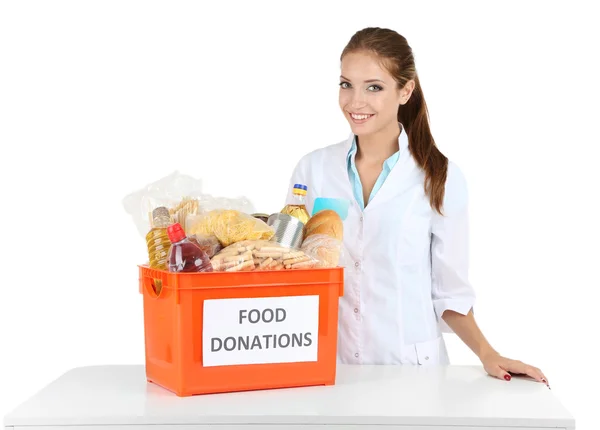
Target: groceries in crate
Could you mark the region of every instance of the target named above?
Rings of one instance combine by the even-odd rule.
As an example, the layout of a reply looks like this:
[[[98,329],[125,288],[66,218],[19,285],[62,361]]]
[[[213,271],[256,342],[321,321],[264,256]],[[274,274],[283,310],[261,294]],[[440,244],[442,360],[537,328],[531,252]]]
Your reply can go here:
[[[269,215],[268,214],[260,213],[255,213],[251,215],[256,218],[261,220],[266,223],[268,222]]]
[[[268,224],[274,228],[275,232],[272,240],[284,246],[299,248],[302,243],[304,228],[304,224],[297,218],[287,214],[277,213],[271,215],[268,220]]]
[[[167,270],[168,266],[168,255],[171,244],[167,231],[167,227],[171,224],[171,219],[169,211],[166,207],[161,206],[153,210],[153,218],[152,227],[146,236],[146,242],[148,250],[149,260],[149,266],[156,269],[163,270]]]
[[[310,257],[300,250],[283,246],[275,242],[271,241],[257,240],[259,241],[244,241],[233,244],[225,248],[210,260],[215,271],[225,271],[229,272],[242,271],[260,271],[269,270],[302,269],[313,268],[319,266],[319,261],[314,258]]]
[[[343,223],[339,215],[334,210],[324,210],[315,214],[308,222],[305,227],[303,241],[301,246],[301,250],[311,257],[320,262],[319,267],[336,267],[339,263],[341,251],[343,235]]]
[[[192,234],[187,236],[192,242],[196,244],[211,258],[216,254],[223,248],[217,237],[213,235]]]
[[[138,201],[141,206],[141,214],[152,205],[150,224],[145,236],[150,268],[174,272],[249,271],[284,270],[337,267],[342,247],[343,226],[341,217],[333,210],[323,210],[310,217],[304,202],[308,187],[295,183],[292,192],[296,201],[284,207],[281,212],[271,214],[257,213],[246,198],[234,199],[216,198],[194,191],[192,196],[185,194],[175,199],[176,190],[186,185],[187,189],[198,183],[176,174],[159,182],[148,189],[153,191],[141,191],[125,199],[126,207],[133,216],[136,212],[133,202]],[[152,206],[153,202],[168,202]],[[138,228],[143,225],[137,220]]]
[[[248,240],[268,240],[272,238],[274,234],[274,230],[264,222],[248,214],[233,210],[214,210],[209,212],[188,220],[188,234],[199,234],[205,236],[215,235],[220,243],[225,247],[237,242]]]
[[[284,214],[274,214],[269,218],[269,222],[277,226],[275,235],[271,240],[245,241],[237,242],[225,248],[212,258],[211,262],[215,271],[254,271],[296,269],[325,268],[336,267],[339,262],[342,244],[343,232],[343,224],[338,214],[330,209],[318,213],[310,219],[305,227],[298,219],[287,219],[288,223],[284,225],[280,222],[282,218],[293,218]],[[289,225],[299,225],[299,232],[289,227]],[[298,234],[300,239],[296,241]]]
[[[292,191],[294,200],[294,203],[286,205],[282,210],[281,213],[293,216],[297,218],[305,225],[308,221],[310,216],[305,206],[305,197],[307,194],[307,186],[300,184],[295,184]]]
[[[185,197],[177,206],[169,210],[173,222],[181,224],[186,231],[186,223],[189,216],[193,216],[197,214],[199,208],[199,204],[198,200],[190,197]]]
[[[199,246],[188,239],[183,228],[178,222],[169,226],[167,230],[170,240],[172,244],[169,251],[169,263],[168,268],[170,272],[212,272],[213,270],[209,257]]]
[[[317,213],[309,220],[304,229],[304,239],[314,235],[324,235],[329,236],[338,240],[343,240],[343,223],[339,215],[334,210],[324,210]]]

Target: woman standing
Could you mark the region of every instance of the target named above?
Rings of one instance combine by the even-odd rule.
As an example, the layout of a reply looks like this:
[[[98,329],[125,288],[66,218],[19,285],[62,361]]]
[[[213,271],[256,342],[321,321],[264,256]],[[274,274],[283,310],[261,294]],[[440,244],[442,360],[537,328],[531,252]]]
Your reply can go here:
[[[301,159],[292,175],[291,184],[305,184],[308,188],[306,207],[311,214],[316,197],[344,199],[350,202],[348,215],[344,222],[344,244],[341,264],[345,267],[345,292],[340,301],[338,359],[342,363],[369,364],[411,364],[428,365],[449,363],[442,332],[455,332],[479,358],[489,375],[510,381],[511,374],[525,374],[547,385],[547,379],[538,368],[504,357],[492,348],[478,327],[473,316],[474,292],[468,278],[468,197],[465,179],[459,168],[445,157],[436,146],[429,126],[427,109],[411,49],[404,37],[389,29],[367,28],[355,33],[342,53],[339,98],[340,107],[351,128],[352,134],[344,141],[309,153]],[[290,192],[287,203],[294,203]]]

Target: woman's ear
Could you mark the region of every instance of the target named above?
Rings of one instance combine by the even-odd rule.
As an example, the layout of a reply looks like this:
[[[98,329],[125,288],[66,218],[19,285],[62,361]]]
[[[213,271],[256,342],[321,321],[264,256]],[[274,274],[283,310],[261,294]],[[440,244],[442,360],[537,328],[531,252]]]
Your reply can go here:
[[[415,87],[415,81],[413,80],[409,80],[400,91],[400,105],[402,105],[406,104],[409,100]]]

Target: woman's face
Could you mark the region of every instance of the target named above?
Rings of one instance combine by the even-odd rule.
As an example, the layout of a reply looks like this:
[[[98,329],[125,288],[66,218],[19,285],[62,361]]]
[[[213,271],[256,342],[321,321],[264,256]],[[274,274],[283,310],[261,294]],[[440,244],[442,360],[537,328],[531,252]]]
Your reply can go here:
[[[396,81],[385,69],[381,67],[376,57],[372,54],[362,52],[348,53],[342,58],[339,97],[339,104],[355,135],[367,135],[375,133],[396,124],[399,105],[407,101],[406,92],[399,89]]]

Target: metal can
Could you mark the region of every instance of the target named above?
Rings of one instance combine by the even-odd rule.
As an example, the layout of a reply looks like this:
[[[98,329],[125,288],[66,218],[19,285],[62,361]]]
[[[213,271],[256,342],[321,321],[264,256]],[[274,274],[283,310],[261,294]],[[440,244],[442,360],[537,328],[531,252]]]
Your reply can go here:
[[[268,217],[267,225],[274,227],[275,233],[271,240],[280,244],[281,245],[286,247],[299,249],[301,247],[303,238],[304,224],[297,218],[288,214],[276,213]]]

